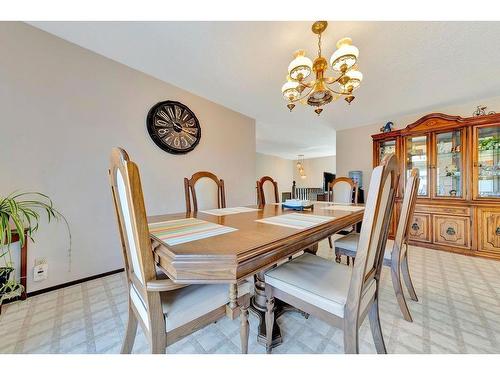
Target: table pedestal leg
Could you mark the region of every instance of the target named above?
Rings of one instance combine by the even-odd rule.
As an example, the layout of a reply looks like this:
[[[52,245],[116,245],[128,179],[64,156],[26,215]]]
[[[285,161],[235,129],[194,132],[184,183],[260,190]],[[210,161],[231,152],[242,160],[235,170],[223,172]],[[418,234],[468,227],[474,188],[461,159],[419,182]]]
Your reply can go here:
[[[250,311],[259,318],[258,334],[257,342],[265,346],[267,341],[266,338],[266,324],[265,320],[266,308],[265,282],[264,271],[255,274],[255,295],[251,298]],[[272,343],[271,346],[273,348],[280,345],[283,341],[280,328],[276,320],[286,311],[296,311],[302,314],[307,320],[310,315],[282,301],[275,299],[275,308]]]
[[[266,325],[265,321],[266,305],[265,285],[264,278],[264,271],[263,271],[256,274],[255,279],[255,294],[252,298],[250,307],[250,311],[258,317],[259,321],[257,341],[262,345],[266,345]],[[275,322],[273,328],[272,342],[271,347],[273,348],[281,344],[282,342],[281,330],[276,321],[277,318],[280,314],[280,309],[277,308],[275,314]]]

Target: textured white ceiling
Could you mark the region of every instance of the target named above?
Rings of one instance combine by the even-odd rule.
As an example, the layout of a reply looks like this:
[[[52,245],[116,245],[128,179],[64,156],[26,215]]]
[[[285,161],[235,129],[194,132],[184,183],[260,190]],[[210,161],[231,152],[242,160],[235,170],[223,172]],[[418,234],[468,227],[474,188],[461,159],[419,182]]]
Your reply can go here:
[[[323,54],[330,56],[339,37],[350,36],[360,51],[359,67],[364,74],[363,86],[356,92],[356,99],[350,107],[343,100],[327,105],[319,118],[310,107],[299,106],[290,114],[280,92],[292,54],[298,48],[306,49],[310,58],[317,52],[317,40],[310,30],[310,22],[29,22],[34,26],[112,59],[252,117],[257,120],[257,151],[289,158],[302,154],[308,157],[335,155],[335,130],[378,122],[382,124],[395,117],[474,99],[498,95],[500,91],[500,75],[497,70],[500,63],[500,22],[331,22],[323,37]]]

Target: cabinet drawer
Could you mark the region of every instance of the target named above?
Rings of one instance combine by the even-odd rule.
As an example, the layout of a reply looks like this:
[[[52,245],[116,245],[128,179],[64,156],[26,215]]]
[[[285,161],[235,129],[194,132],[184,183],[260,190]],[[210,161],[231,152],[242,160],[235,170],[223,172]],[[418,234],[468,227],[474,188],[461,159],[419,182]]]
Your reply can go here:
[[[470,217],[462,217],[438,215],[433,215],[434,227],[434,243],[451,246],[456,246],[470,248]]]
[[[425,214],[415,213],[412,218],[409,230],[409,239],[414,241],[427,242],[431,242],[431,214]]]
[[[478,208],[478,234],[479,250],[484,251],[495,252],[500,253],[500,209],[486,209]]]
[[[429,213],[444,214],[451,215],[470,216],[470,208],[462,206],[453,206],[431,205],[416,205],[415,211],[420,213]]]

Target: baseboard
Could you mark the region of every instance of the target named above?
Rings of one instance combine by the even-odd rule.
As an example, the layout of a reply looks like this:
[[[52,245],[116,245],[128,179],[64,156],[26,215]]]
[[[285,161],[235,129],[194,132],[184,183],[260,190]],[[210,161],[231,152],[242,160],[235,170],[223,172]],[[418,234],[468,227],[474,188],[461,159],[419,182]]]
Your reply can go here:
[[[119,268],[121,269],[114,270],[84,278],[76,280],[46,288],[27,293],[27,297],[30,297],[49,292],[63,288],[71,286],[85,282],[107,276],[119,273],[124,271],[124,268]]]

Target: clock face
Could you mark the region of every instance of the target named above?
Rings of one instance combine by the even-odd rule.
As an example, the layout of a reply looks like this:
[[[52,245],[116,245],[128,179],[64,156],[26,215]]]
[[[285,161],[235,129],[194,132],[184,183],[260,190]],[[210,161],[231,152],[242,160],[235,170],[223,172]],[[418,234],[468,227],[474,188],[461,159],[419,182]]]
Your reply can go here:
[[[188,107],[181,103],[174,101],[164,101],[157,104],[150,109],[147,118],[147,128],[150,135],[154,142],[162,149],[167,152],[174,154],[181,154],[186,153],[194,149],[200,141],[201,135],[201,129],[198,120],[195,115]]]

